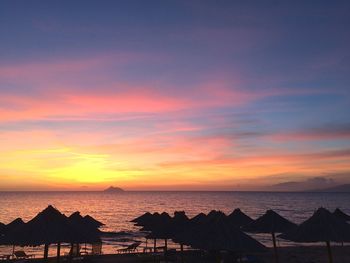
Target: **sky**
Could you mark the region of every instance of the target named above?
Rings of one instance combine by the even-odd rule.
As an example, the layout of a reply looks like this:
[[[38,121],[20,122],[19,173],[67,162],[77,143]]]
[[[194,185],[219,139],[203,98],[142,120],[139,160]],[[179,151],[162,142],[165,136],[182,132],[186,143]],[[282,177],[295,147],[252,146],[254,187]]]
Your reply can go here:
[[[289,182],[350,183],[350,30],[349,1],[158,1],[96,1],[33,1],[3,0],[0,4],[0,190],[98,190],[112,185],[131,190],[245,190],[268,189],[271,185]]]

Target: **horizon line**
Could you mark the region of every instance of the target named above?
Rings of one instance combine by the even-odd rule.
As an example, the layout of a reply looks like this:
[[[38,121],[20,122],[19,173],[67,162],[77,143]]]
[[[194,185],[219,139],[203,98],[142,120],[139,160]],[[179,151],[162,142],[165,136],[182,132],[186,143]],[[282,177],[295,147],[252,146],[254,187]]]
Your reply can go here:
[[[117,192],[109,192],[102,190],[0,190],[0,193],[75,193],[79,192],[84,193],[96,193],[117,194],[121,194],[131,192],[199,192],[236,192],[240,192],[263,193],[350,193],[347,191],[322,191],[322,189],[313,189],[315,190],[309,189],[311,190],[300,190],[296,191],[290,190],[283,191],[279,190],[280,191],[268,190],[125,190]]]

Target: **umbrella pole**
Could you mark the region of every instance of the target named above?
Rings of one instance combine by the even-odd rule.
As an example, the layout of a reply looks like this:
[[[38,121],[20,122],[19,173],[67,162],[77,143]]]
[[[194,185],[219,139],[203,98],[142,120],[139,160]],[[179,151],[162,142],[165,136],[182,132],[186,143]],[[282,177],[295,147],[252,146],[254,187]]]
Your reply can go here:
[[[181,263],[184,263],[184,257],[183,248],[183,244],[180,244],[181,256]]]
[[[275,263],[278,263],[279,261],[277,247],[275,234],[276,233],[272,232],[272,237],[274,249]]]
[[[49,246],[50,245],[46,244],[44,246],[44,259],[47,259],[48,257]]]
[[[156,262],[156,253],[155,255],[156,251],[156,237],[154,240],[154,253],[153,254],[154,262]]]
[[[60,241],[57,245],[57,262],[59,263],[60,261],[60,254],[61,244]]]
[[[330,241],[328,241],[326,242],[327,246],[328,253],[329,259],[329,263],[333,263],[332,251],[331,250]]]
[[[164,250],[165,262],[168,263],[167,247],[167,240],[165,237],[164,241],[165,243]]]
[[[221,261],[221,255],[220,251],[218,251],[214,254],[216,254],[217,262],[220,263]]]
[[[75,244],[71,243],[69,254],[69,262],[72,262],[73,255],[73,251],[74,245]]]

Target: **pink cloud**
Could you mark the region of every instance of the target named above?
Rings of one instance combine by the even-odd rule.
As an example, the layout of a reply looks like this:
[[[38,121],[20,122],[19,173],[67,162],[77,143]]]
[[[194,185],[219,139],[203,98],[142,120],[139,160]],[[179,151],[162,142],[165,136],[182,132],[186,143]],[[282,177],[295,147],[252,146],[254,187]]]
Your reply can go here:
[[[311,128],[304,128],[297,131],[270,135],[275,140],[329,140],[342,139],[346,139],[350,138],[350,124],[347,123],[343,124],[330,123],[330,124],[319,127]]]

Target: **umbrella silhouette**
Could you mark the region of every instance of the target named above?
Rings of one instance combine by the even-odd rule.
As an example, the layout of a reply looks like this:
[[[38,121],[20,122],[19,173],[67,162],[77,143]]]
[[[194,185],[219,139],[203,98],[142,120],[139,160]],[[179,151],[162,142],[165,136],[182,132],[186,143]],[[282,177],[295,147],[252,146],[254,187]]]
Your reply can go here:
[[[170,215],[168,213],[164,212],[161,214],[160,214],[156,212],[149,218],[143,222],[141,223],[139,223],[136,225],[143,226],[142,230],[151,231],[155,228],[156,228],[160,225],[164,225],[168,223],[171,219]]]
[[[247,215],[242,212],[239,208],[236,208],[232,213],[228,215],[228,219],[230,222],[231,223],[236,226],[239,227],[245,226],[253,222],[254,220]]]
[[[89,224],[94,227],[97,228],[98,228],[104,225],[105,224],[97,220],[91,216],[90,215],[86,215],[84,218],[84,221],[88,224]]]
[[[170,218],[170,219],[165,215],[163,216],[163,220],[152,226],[152,228],[151,232],[147,237],[147,238],[158,239],[164,239],[165,241],[165,247],[167,250],[167,239],[173,238],[175,234],[181,231],[182,231],[189,226],[190,221],[189,219],[183,211],[175,211],[174,213],[174,217]],[[180,248],[183,249],[183,247]]]
[[[199,214],[190,219],[190,223],[195,225],[196,224],[203,222],[204,222],[205,218],[206,218],[206,214],[202,213],[199,213]]]
[[[329,262],[332,263],[333,262],[332,253],[330,245],[330,242],[350,242],[350,225],[335,216],[325,208],[319,208],[312,216],[297,227],[287,232],[280,235],[279,237],[296,242],[303,242],[307,243],[316,242],[326,242],[329,258]]]
[[[102,223],[94,219],[92,221],[90,218],[86,217],[82,217],[79,211],[77,211],[73,213],[68,217],[69,221],[74,228],[79,231],[83,238],[81,239],[82,243],[101,243],[100,237],[102,232],[98,229],[99,227]],[[73,251],[73,247],[74,245],[72,242],[71,247],[71,251]]]
[[[226,220],[227,218],[227,216],[221,211],[213,210],[209,212],[204,221],[206,222],[210,222],[218,220]]]
[[[2,235],[5,228],[5,224],[4,224],[0,222],[0,237]]]
[[[101,231],[98,229],[100,224],[94,223],[85,217],[82,217],[78,211],[70,215],[68,218],[71,225],[77,232],[75,237],[74,240],[79,243],[91,243],[100,242],[100,239]]]
[[[350,216],[348,215],[338,208],[337,207],[333,213],[333,215],[335,215],[337,217],[346,221],[350,221]]]
[[[83,231],[89,231],[97,233],[95,234],[99,234],[101,233],[99,229],[98,229],[101,225],[102,223],[96,220],[96,222],[87,217],[88,216],[82,217],[79,211],[75,211],[77,212],[72,213],[68,218],[72,225],[73,223],[74,227],[76,227],[82,230]]]
[[[35,246],[45,244],[44,254],[44,258],[48,258],[48,253],[49,245],[57,243],[58,245],[57,257],[59,261],[59,248],[61,242],[74,243],[90,242],[91,241],[98,237],[90,233],[82,232],[71,224],[68,218],[51,205],[49,206],[32,219],[22,226],[15,229],[11,234],[10,240],[13,244],[27,246]]]
[[[217,218],[217,219],[203,223],[191,227],[182,232],[177,234],[173,239],[177,243],[188,245],[194,248],[201,249],[209,251],[214,251],[218,252],[221,250],[225,250],[233,252],[241,252],[246,251],[253,252],[260,252],[265,250],[265,247],[260,243],[237,228],[231,225],[228,221],[221,218]]]
[[[12,233],[17,229],[25,225],[25,222],[20,218],[16,218],[16,219],[9,223],[9,224],[1,226],[0,224],[0,244],[6,245],[10,245],[12,244],[10,238]],[[13,254],[15,250],[15,244],[13,244]]]
[[[189,218],[188,217],[184,211],[175,211],[174,213],[174,217],[172,218],[174,222],[182,223],[186,223],[189,222]]]
[[[157,213],[152,214],[151,217],[147,215],[141,222],[137,223],[137,225],[142,226],[141,231],[151,231],[150,235],[146,236],[147,240],[149,238],[154,239],[154,252],[156,249],[156,242],[158,238],[165,239],[165,240],[169,238],[170,236],[170,231],[169,224],[171,220],[171,218],[169,214],[165,212],[161,214]]]
[[[25,226],[25,222],[20,218],[16,218],[16,219],[9,223],[10,224],[5,225],[4,229],[3,231],[5,235],[12,232],[18,228],[23,226],[24,224]]]
[[[293,223],[281,216],[279,214],[272,210],[267,210],[266,213],[251,223],[244,227],[243,228],[244,231],[255,233],[269,233],[272,235],[272,239],[274,248],[275,260],[276,263],[278,262],[278,256],[275,233],[281,233],[287,231],[296,227],[296,224]]]
[[[144,223],[149,221],[154,216],[149,212],[147,212],[142,215],[130,221],[131,222],[135,223],[137,225],[141,225],[141,227]]]

